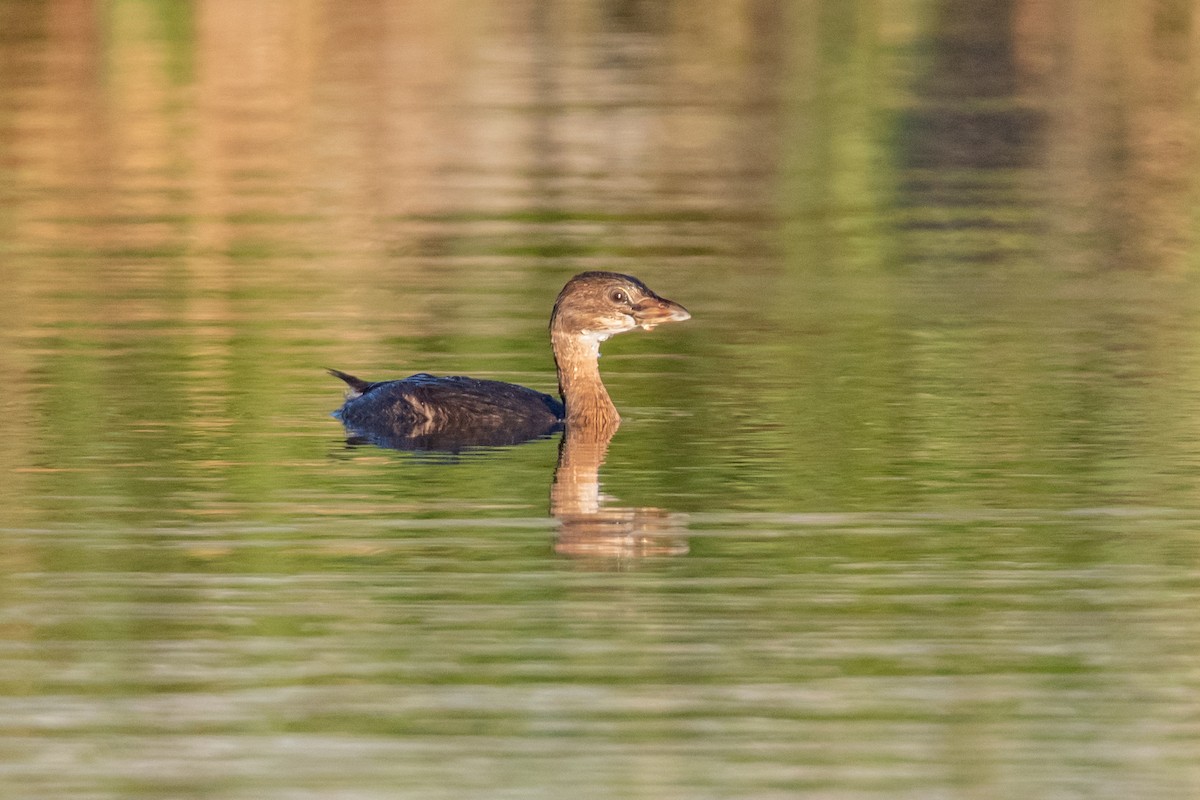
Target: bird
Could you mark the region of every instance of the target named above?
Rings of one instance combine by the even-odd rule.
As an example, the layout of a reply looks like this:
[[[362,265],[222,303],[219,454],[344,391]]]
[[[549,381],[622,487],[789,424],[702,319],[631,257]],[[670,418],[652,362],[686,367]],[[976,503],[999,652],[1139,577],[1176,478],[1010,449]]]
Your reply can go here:
[[[336,369],[326,370],[349,386],[344,404],[334,414],[351,433],[377,444],[402,449],[458,449],[464,446],[513,444],[564,429],[593,432],[598,436],[610,436],[620,424],[620,416],[602,381],[599,369],[600,344],[614,335],[637,329],[649,331],[662,323],[687,321],[691,315],[681,304],[659,296],[637,277],[609,271],[586,271],[571,277],[557,296],[548,325],[557,374],[559,397],[511,383],[460,376],[436,376],[423,372],[401,379],[371,382]]]

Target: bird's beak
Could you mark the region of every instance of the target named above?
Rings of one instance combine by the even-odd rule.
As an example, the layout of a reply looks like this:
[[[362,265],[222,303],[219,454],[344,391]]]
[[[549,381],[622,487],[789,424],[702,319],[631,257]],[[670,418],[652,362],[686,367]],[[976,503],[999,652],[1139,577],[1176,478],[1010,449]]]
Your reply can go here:
[[[633,306],[633,315],[637,325],[645,330],[650,331],[657,325],[668,322],[680,322],[689,319],[691,315],[683,306],[670,300],[654,296],[643,299]]]

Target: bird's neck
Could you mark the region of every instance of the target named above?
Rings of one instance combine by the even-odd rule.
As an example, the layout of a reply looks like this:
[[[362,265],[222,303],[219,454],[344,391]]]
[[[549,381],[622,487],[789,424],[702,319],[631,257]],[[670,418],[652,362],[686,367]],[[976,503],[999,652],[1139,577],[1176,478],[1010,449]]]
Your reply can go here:
[[[569,427],[592,429],[598,432],[615,430],[621,419],[607,392],[600,375],[598,364],[600,340],[597,336],[553,331],[551,336],[560,392],[566,409],[566,422]]]

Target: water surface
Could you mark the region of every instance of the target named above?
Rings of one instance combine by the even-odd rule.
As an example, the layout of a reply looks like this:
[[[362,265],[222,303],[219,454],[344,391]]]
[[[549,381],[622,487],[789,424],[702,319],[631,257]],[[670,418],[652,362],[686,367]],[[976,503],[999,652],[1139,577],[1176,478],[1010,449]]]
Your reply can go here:
[[[0,412],[0,794],[31,798],[220,798],[1193,797],[1200,792],[1200,616],[1200,334],[1197,283],[1197,20],[1188,3],[1119,3],[1095,16],[1056,0],[663,4],[610,2],[337,5],[333,4],[11,1],[0,3],[0,364],[6,376]],[[559,439],[453,454],[399,452],[348,443],[332,412],[342,396],[326,365],[376,379],[427,370],[555,387],[545,321],[561,284],[584,268],[629,271],[692,311],[692,321],[610,340],[600,366],[625,422],[606,450],[561,468]]]

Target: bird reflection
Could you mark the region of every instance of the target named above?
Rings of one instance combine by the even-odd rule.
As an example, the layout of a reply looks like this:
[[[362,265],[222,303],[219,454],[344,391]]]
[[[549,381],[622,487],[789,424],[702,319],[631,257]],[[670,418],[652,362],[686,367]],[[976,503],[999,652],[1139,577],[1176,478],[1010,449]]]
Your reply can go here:
[[[599,473],[614,431],[601,431],[568,427],[563,436],[551,489],[550,512],[559,523],[554,550],[561,555],[589,559],[613,559],[683,555],[689,551],[682,521],[678,515],[653,507],[625,507],[610,505],[600,490]]]
[[[550,514],[558,523],[554,544],[555,552],[563,556],[595,562],[611,563],[641,558],[684,555],[690,549],[681,515],[657,507],[629,507],[617,505],[601,492],[600,472],[616,426],[567,427],[562,433],[550,493]],[[554,433],[538,431],[521,438],[510,437],[503,441],[475,436],[468,438],[443,430],[432,432],[415,425],[392,424],[369,429],[347,426],[347,445],[368,445],[411,452],[455,454],[495,446],[513,445]]]

